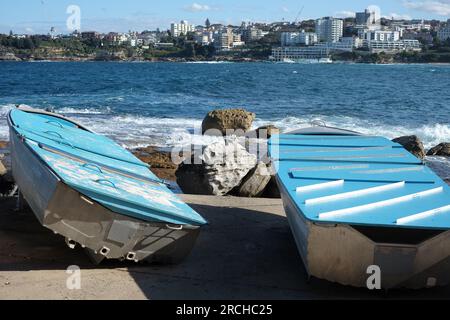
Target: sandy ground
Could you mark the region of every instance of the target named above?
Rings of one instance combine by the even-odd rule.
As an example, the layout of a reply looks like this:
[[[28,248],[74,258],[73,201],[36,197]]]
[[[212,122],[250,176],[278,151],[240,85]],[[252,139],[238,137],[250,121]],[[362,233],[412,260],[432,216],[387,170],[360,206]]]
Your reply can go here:
[[[346,287],[315,279],[309,282],[296,248],[279,200],[223,198],[203,196],[182,196],[209,221],[210,225],[205,227],[191,255],[181,265],[169,266],[139,265],[130,263],[110,262],[94,267],[81,249],[71,250],[66,246],[62,238],[43,228],[29,211],[14,212],[14,200],[0,200],[0,299],[190,299],[327,299],[331,298],[350,299],[367,298],[371,299],[386,298],[384,293]],[[431,290],[409,291],[391,291],[387,298],[450,298],[450,288],[436,288]],[[66,268],[74,264],[81,268],[81,290],[68,290],[66,284],[67,279]]]

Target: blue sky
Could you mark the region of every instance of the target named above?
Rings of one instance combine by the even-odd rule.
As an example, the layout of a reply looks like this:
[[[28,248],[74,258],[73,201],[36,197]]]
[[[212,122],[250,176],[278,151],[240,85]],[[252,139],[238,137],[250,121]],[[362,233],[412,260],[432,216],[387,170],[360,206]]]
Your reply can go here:
[[[387,16],[419,18],[433,18],[444,20],[450,19],[450,0],[346,0],[342,1],[328,0],[303,1],[297,0],[197,0],[193,1],[179,0],[129,0],[125,1],[103,0],[13,0],[1,0],[0,5],[0,32],[5,33],[12,29],[17,33],[47,33],[52,26],[56,27],[58,32],[67,33],[66,24],[67,15],[66,10],[70,4],[78,5],[81,9],[82,30],[113,31],[143,30],[156,28],[167,29],[171,22],[185,19],[195,24],[202,24],[208,16],[213,23],[239,24],[243,20],[258,21],[262,22],[287,20],[294,21],[302,6],[306,6],[300,19],[313,18],[330,15],[343,17],[353,12],[362,10],[370,5],[376,5],[381,8],[383,16]]]

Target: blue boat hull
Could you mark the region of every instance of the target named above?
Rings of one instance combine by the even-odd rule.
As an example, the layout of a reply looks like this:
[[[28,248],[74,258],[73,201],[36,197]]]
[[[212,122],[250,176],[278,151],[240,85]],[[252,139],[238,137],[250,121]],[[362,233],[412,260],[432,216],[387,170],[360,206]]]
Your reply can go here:
[[[183,260],[192,250],[200,231],[200,226],[188,224],[176,225],[169,222],[148,221],[117,213],[109,209],[64,183],[51,169],[48,165],[25,141],[10,124],[10,144],[13,176],[20,190],[20,196],[25,199],[41,224],[55,233],[64,237],[68,246],[73,249],[78,245],[86,250],[93,262],[99,263],[106,259],[112,259],[166,263],[177,263]]]
[[[411,244],[376,242],[350,225],[326,224],[319,224],[308,221],[298,211],[288,195],[281,182],[277,181],[280,189],[286,215],[299,252],[309,277],[313,277],[349,286],[367,288],[367,282],[371,274],[367,272],[370,266],[378,266],[381,271],[381,284],[383,289],[403,288],[414,289],[430,288],[450,285],[450,232],[436,233],[435,236],[417,244]],[[383,232],[379,228],[376,232]]]
[[[309,276],[334,282],[344,285],[367,288],[372,282],[373,266],[380,270],[381,289],[401,288],[419,289],[448,285],[450,281],[450,231],[446,228],[406,228],[391,226],[319,221],[311,219],[299,207],[297,200],[289,190],[292,186],[287,181],[282,171],[277,174],[277,183],[280,189],[285,211],[299,252]],[[320,135],[320,128],[296,132],[293,134],[301,134]],[[325,130],[325,135],[340,135],[339,129]],[[343,135],[352,134],[347,131],[342,131]],[[301,165],[297,164],[299,171]]]

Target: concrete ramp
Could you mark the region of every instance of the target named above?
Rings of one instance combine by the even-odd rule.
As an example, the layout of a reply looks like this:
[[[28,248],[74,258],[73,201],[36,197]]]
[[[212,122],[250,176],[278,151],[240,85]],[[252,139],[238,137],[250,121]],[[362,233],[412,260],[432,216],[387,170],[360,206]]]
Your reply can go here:
[[[74,252],[64,245],[59,237],[41,227],[32,213],[26,210],[18,213],[13,211],[15,201],[0,199],[0,299],[327,299],[384,298],[384,293],[370,292],[364,289],[354,289],[314,279],[309,282],[286,220],[280,200],[234,198],[230,197],[223,198],[187,195],[182,198],[207,219],[210,223],[201,234],[192,254],[182,264],[168,266],[113,262],[108,262],[97,267],[93,266],[80,247]],[[450,290],[445,288],[431,290],[391,292],[389,298],[450,298]],[[81,268],[81,290],[68,290],[66,284],[68,276],[66,269],[73,264]]]

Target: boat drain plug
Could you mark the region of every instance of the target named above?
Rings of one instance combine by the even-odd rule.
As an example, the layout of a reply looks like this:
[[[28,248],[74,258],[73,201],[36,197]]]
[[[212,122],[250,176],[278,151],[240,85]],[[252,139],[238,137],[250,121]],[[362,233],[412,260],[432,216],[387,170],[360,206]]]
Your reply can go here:
[[[131,252],[129,254],[128,252],[127,259],[128,260],[138,262],[138,260],[136,258],[136,253],[132,252]]]
[[[104,256],[107,256],[111,250],[112,249],[106,248],[108,247],[104,247],[100,250],[100,254]]]
[[[66,237],[66,242],[67,246],[71,249],[75,249],[76,248],[76,244],[77,244],[74,240],[67,238]]]

